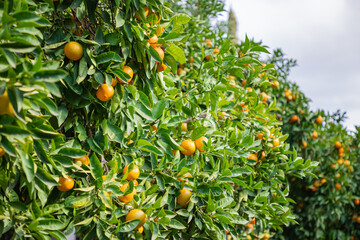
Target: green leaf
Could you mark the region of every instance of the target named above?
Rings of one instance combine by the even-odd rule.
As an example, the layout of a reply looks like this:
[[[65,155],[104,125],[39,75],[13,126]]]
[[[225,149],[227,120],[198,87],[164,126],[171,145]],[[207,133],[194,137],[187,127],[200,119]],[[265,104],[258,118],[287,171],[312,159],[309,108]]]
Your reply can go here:
[[[29,183],[34,179],[35,173],[35,165],[32,158],[24,152],[22,150],[18,149],[17,148],[18,153],[20,156],[20,158],[22,165],[23,170],[25,174],[26,178]]]
[[[11,15],[17,20],[15,21],[22,22],[34,22],[41,19],[42,18],[34,13],[26,11],[21,11]]]
[[[19,138],[25,138],[29,136],[31,134],[28,131],[15,126],[10,125],[7,125],[0,127],[0,134],[1,134],[12,137]]]
[[[92,154],[90,158],[90,169],[92,174],[95,179],[101,178],[103,174],[103,169],[101,164],[99,160],[96,155],[97,154]]]
[[[62,148],[58,151],[58,154],[73,158],[79,158],[87,154],[87,152],[81,149],[66,147]]]
[[[134,220],[130,221],[129,221],[122,224],[119,229],[119,232],[129,232],[135,229],[139,223],[141,221],[137,219]]]
[[[195,140],[205,135],[207,131],[207,127],[205,127],[199,126],[201,127],[196,127],[193,132],[191,137],[194,141]]]
[[[227,39],[223,44],[220,50],[220,53],[218,54],[223,54],[228,52],[230,48],[230,46],[231,40],[229,39]]]
[[[163,99],[159,101],[153,106],[152,113],[154,119],[158,119],[162,115],[164,111],[167,107],[168,105],[168,101],[164,99]]]
[[[66,225],[62,222],[60,220],[54,219],[41,219],[43,220],[39,220],[38,223],[37,229],[41,231],[42,230],[62,230],[64,229]]]
[[[186,59],[185,55],[183,51],[180,47],[177,46],[172,43],[167,47],[167,53],[168,53],[173,56],[175,60],[179,62],[180,64],[184,64],[186,63]]]
[[[58,82],[58,81],[63,79],[67,76],[67,72],[63,70],[41,70],[34,74],[34,77],[30,80],[34,81],[49,82]]]

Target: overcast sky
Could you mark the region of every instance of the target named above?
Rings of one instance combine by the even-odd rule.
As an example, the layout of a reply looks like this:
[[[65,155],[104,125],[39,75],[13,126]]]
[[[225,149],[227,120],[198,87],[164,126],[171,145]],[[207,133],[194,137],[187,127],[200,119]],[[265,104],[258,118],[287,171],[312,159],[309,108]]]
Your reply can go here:
[[[281,48],[288,57],[297,59],[299,65],[293,69],[290,75],[290,80],[296,82],[304,93],[312,100],[311,109],[322,109],[333,112],[339,109],[347,112],[348,118],[344,124],[350,129],[354,129],[354,125],[360,125],[360,4],[360,0],[230,0],[226,0],[226,9],[232,7],[237,19],[237,34],[239,39],[243,40],[246,32],[247,36],[261,41],[272,49]],[[222,18],[228,19],[227,15]]]

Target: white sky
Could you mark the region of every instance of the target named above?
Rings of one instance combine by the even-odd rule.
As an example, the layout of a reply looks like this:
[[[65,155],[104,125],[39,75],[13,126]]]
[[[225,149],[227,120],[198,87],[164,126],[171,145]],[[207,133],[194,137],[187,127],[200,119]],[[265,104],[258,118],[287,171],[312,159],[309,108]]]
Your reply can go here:
[[[298,66],[292,69],[290,80],[296,82],[311,101],[310,105],[312,109],[323,109],[334,113],[338,109],[347,112],[348,118],[344,124],[350,129],[354,129],[354,125],[360,125],[360,4],[360,0],[226,0],[226,9],[232,7],[237,19],[237,34],[239,39],[243,40],[246,32],[247,36],[261,41],[272,49],[281,48],[287,57],[297,59]],[[226,19],[229,17],[224,15],[221,19]]]

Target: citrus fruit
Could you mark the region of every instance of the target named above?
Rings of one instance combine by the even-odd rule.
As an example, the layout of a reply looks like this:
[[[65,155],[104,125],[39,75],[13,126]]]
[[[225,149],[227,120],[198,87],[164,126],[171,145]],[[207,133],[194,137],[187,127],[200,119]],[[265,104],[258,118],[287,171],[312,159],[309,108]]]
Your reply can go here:
[[[211,40],[207,39],[206,38],[205,43],[210,47],[212,47],[212,43]]]
[[[318,137],[318,133],[315,131],[313,131],[312,136],[313,139],[316,139]]]
[[[136,180],[140,175],[140,169],[137,167],[139,166],[133,165],[133,169],[130,171],[129,172],[126,179],[129,180]],[[125,175],[125,174],[128,170],[128,166],[130,165],[126,165],[123,170],[123,174]]]
[[[128,66],[124,66],[122,70],[122,71],[131,77],[128,79],[127,78],[127,82],[130,83],[133,77],[133,73],[134,75],[132,68]],[[121,83],[125,83],[121,80],[120,81]]]
[[[106,85],[108,84],[102,84],[98,89],[96,93],[97,98],[101,101],[107,101],[111,99],[114,95],[114,88],[111,86]]]
[[[76,61],[82,58],[83,54],[83,50],[82,45],[76,42],[72,41],[68,43],[67,43],[64,48],[64,52],[66,57],[71,60]]]
[[[154,48],[159,55],[161,60],[165,59],[164,58],[164,52],[162,48],[160,47],[156,47]]]
[[[185,149],[186,150],[184,150],[180,152],[184,154],[185,155],[193,155],[195,152],[195,145],[194,141],[190,140],[192,139],[188,139],[183,141],[182,140],[181,147]]]
[[[359,199],[355,199],[354,202],[355,205],[359,205],[360,204],[360,200]]]
[[[136,230],[143,226],[145,224],[146,220],[147,219],[145,214],[142,210],[138,209],[133,209],[128,213],[126,217],[126,221],[129,221],[137,219],[140,220],[140,221],[136,228],[134,229]]]
[[[341,188],[341,185],[337,183],[335,185],[335,189],[338,190],[342,189]]]
[[[191,173],[188,172],[186,173],[181,176],[178,175],[180,174],[176,175],[179,176],[178,179],[180,182],[185,180],[186,181],[187,181],[186,178],[192,177]]]
[[[213,52],[213,54],[219,54],[220,50],[217,48],[215,48]]]
[[[144,229],[142,225],[141,227],[138,228],[138,232],[141,234],[142,234]]]
[[[264,239],[269,239],[270,238],[270,234],[268,233],[264,233],[263,238]]]
[[[89,165],[90,161],[89,157],[87,156],[89,155],[85,155],[81,157],[74,160],[74,163],[80,165],[80,166],[83,165]]]
[[[293,115],[289,120],[290,125],[291,124],[297,122],[299,118],[298,117],[297,115]]]
[[[133,192],[123,196],[118,196],[118,199],[122,202],[127,203],[133,200],[133,198],[136,193],[136,189],[134,188],[133,188]],[[120,187],[120,190],[123,192],[125,192],[129,185],[129,183],[126,183]]]
[[[307,147],[307,142],[306,141],[302,141],[302,147],[305,148]]]
[[[323,178],[323,180],[322,178],[320,184],[321,182],[321,186],[322,185],[326,183],[327,181],[327,180]]]
[[[159,36],[156,35],[152,36],[151,39],[150,37],[148,41],[150,44],[154,44],[157,43],[158,39],[158,37]],[[154,46],[156,46],[155,44]]]
[[[278,138],[275,138],[273,141],[273,148],[277,147],[278,145],[279,147],[280,142]]]
[[[157,72],[162,72],[167,69],[167,66],[163,63],[158,63],[157,66]]]
[[[178,205],[179,203],[179,205],[184,207],[188,205],[189,201],[190,201],[191,195],[192,194],[190,190],[184,188],[180,190],[180,194],[177,198],[176,201]]]
[[[13,116],[14,116],[14,110],[12,105],[9,99],[7,91],[5,91],[0,97],[0,115],[4,115],[7,114]]]
[[[272,82],[272,87],[277,88],[279,87],[279,82],[275,80],[275,81]]]
[[[183,71],[183,68],[178,68],[177,71],[177,75],[182,75]]]
[[[149,8],[148,7],[144,7],[143,9],[145,13],[145,17],[147,17],[149,13]],[[141,20],[140,15],[139,17],[138,13],[136,13],[136,18],[139,20]]]
[[[206,150],[202,150],[203,144],[203,142],[207,143],[208,141],[208,139],[207,138],[203,136],[204,137],[199,138],[195,140],[195,145],[197,149],[201,151],[205,151]]]
[[[247,159],[254,160],[254,161],[258,161],[258,158],[256,154],[252,153],[251,153],[249,157],[247,157]]]
[[[336,147],[334,148],[340,149],[342,145],[339,141],[336,141],[334,145]]]
[[[323,120],[322,116],[319,115],[316,119],[316,121],[315,119],[316,124],[320,125],[321,124]]]
[[[117,85],[118,81],[116,78],[112,78],[112,81],[111,86],[114,87]]]
[[[0,157],[1,157],[5,154],[5,150],[4,149],[0,147]]]
[[[74,181],[71,177],[67,176],[65,177],[67,178],[65,178],[61,176],[60,176],[58,181],[59,185],[57,187],[59,191],[66,191],[71,190],[74,186]]]

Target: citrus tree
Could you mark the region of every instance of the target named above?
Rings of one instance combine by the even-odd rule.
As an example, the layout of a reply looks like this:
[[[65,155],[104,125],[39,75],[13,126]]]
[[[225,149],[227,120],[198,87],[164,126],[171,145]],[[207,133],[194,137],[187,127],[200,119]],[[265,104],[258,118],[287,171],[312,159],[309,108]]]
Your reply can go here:
[[[298,157],[285,141],[288,136],[282,133],[275,113],[278,109],[274,96],[265,93],[272,85],[261,73],[275,70],[273,64],[265,64],[258,59],[259,53],[269,53],[264,46],[247,41],[235,46],[222,30],[211,28],[210,19],[223,9],[223,2],[190,1],[179,6],[156,0],[115,1],[101,0],[49,1],[16,1],[6,0],[1,3],[0,66],[0,181],[1,187],[0,210],[0,236],[4,239],[52,239],[64,239],[75,230],[79,239],[185,239],[268,238],[273,234],[270,229],[279,229],[295,219],[290,206],[288,176],[302,177],[310,173],[313,164]],[[195,9],[187,14],[182,10]],[[244,81],[252,85],[244,88]]]
[[[358,159],[359,153],[358,130],[354,133],[349,132],[342,124],[345,116],[339,112],[332,114],[321,111],[314,111],[310,109],[309,104],[310,100],[301,92],[296,84],[289,81],[289,70],[297,63],[293,60],[285,58],[281,50],[276,50],[269,62],[274,64],[277,71],[273,71],[278,80],[278,88],[273,88],[271,93],[276,96],[278,109],[277,118],[283,121],[283,132],[289,134],[288,142],[295,148],[302,158],[311,160],[319,166],[314,170],[313,176],[302,180],[297,180],[293,177],[289,178],[292,190],[290,195],[297,203],[296,213],[298,224],[293,224],[280,233],[277,237],[281,239],[295,238],[322,239],[356,239],[360,237],[359,227],[360,220],[359,215],[359,174],[360,168]]]

